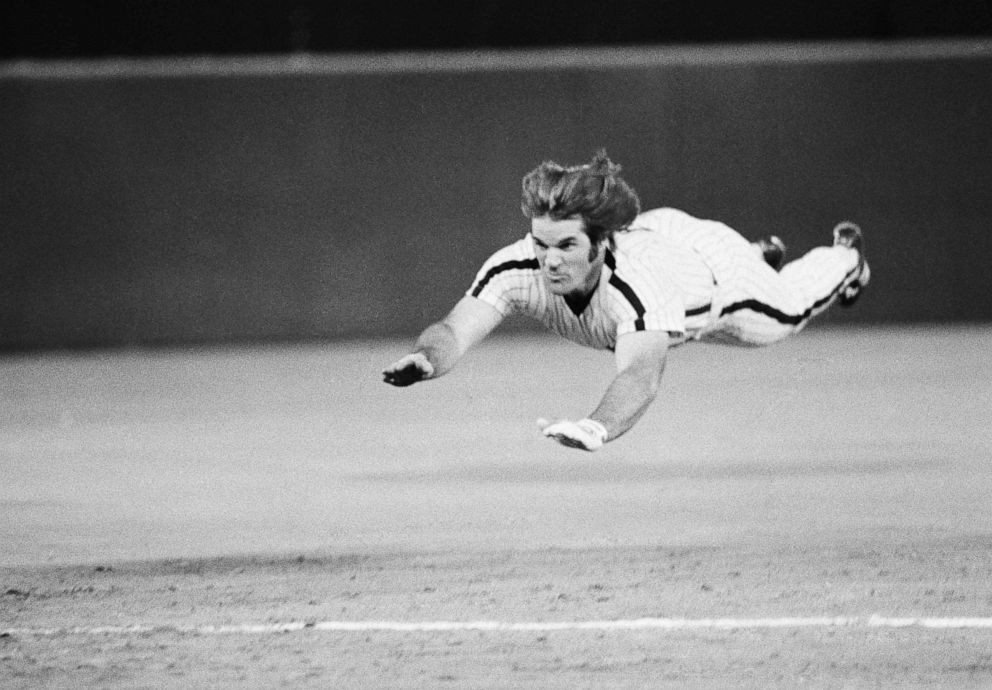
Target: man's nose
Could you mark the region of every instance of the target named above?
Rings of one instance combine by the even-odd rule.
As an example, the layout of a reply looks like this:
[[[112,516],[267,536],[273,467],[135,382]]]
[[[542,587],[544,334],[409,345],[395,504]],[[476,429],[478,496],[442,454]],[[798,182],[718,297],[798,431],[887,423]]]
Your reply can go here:
[[[553,268],[561,265],[561,255],[557,251],[553,249],[549,249],[546,255],[545,260],[546,265]]]

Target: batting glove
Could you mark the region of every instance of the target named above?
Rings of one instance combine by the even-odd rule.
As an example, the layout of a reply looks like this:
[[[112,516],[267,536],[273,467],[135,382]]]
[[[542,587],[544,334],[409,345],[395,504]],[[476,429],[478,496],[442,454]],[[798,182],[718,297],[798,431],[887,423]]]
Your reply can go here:
[[[553,438],[563,445],[588,451],[595,451],[602,447],[607,439],[608,433],[605,427],[600,423],[594,420],[586,418],[578,421],[560,420],[552,423],[544,419],[538,419],[538,425],[545,436]]]
[[[383,371],[383,378],[384,382],[400,387],[404,387],[429,378],[434,375],[434,367],[423,353],[417,352],[406,355]]]

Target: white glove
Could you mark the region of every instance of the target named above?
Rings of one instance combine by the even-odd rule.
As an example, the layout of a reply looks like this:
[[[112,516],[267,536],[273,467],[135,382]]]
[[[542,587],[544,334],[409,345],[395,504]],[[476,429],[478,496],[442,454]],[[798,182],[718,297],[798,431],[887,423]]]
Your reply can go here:
[[[607,439],[608,433],[605,427],[601,423],[588,418],[577,421],[565,420],[560,420],[553,422],[542,418],[538,420],[538,425],[544,435],[553,438],[563,445],[588,451],[595,451],[602,447]]]
[[[430,378],[434,373],[434,369],[427,357],[421,351],[406,355],[383,371],[384,382],[402,387]]]

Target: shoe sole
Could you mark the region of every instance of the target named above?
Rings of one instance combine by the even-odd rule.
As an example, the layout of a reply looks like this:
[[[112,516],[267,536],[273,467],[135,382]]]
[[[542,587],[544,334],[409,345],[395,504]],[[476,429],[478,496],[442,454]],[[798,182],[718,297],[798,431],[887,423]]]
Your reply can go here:
[[[862,291],[868,284],[870,277],[870,270],[867,262],[865,260],[861,265],[859,277],[849,285],[842,290],[839,299],[841,305],[845,307],[851,307],[858,299]]]
[[[834,228],[834,244],[856,249],[859,253],[860,259],[858,277],[842,290],[839,297],[840,304],[845,307],[851,306],[856,302],[864,288],[868,285],[870,278],[870,268],[864,256],[863,246],[863,235],[860,229],[856,224],[845,221]],[[853,228],[857,232],[854,240],[849,242],[840,240],[840,231],[844,228]]]

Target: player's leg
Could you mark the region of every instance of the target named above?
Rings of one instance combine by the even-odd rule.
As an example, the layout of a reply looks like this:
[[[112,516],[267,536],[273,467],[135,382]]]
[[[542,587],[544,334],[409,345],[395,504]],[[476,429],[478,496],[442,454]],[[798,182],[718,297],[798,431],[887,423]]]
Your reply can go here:
[[[722,285],[718,318],[715,324],[702,335],[703,340],[748,345],[762,345],[777,341],[799,331],[814,317],[829,307],[840,297],[854,293],[854,300],[868,280],[868,268],[863,256],[863,241],[859,230],[852,224],[841,224],[835,231],[835,240],[832,246],[815,248],[800,258],[784,265],[778,273],[752,252],[737,255],[735,276],[729,285]],[[852,241],[851,234],[856,234],[857,242]]]

